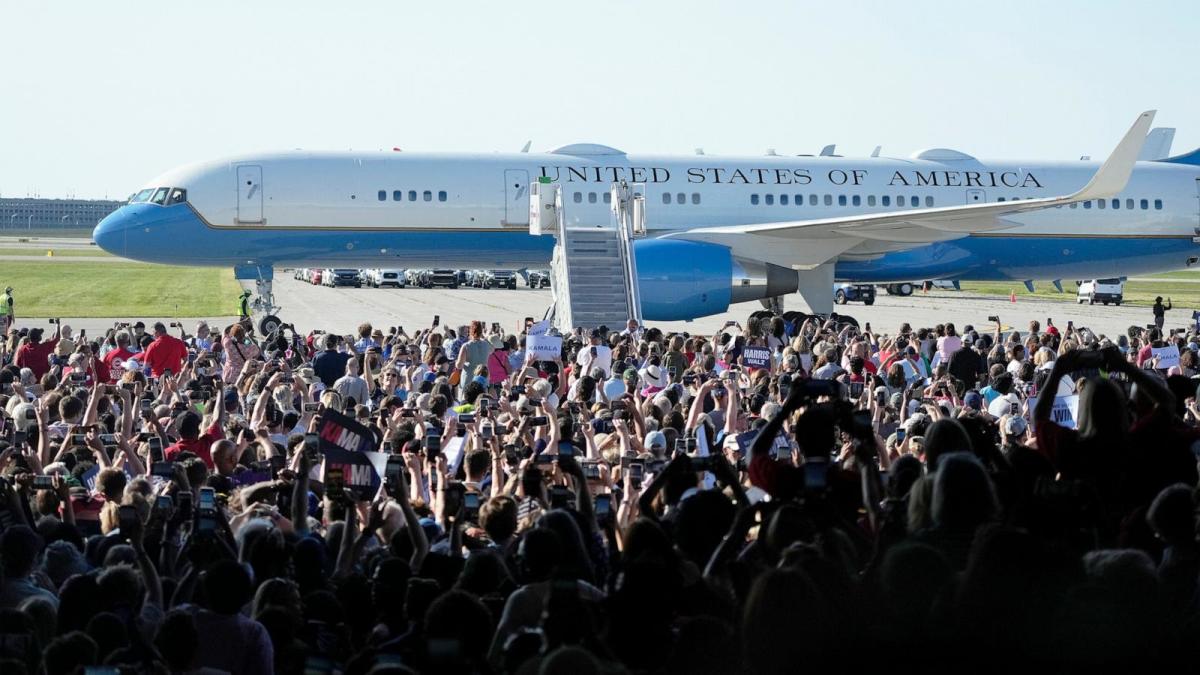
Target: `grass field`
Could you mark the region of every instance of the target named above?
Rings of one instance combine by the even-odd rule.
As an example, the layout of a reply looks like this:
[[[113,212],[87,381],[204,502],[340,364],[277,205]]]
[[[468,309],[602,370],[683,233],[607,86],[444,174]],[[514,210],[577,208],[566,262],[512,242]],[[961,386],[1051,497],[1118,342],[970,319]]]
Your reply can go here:
[[[13,286],[16,314],[25,317],[71,317],[75,318],[112,317],[194,317],[224,316],[232,314],[241,290],[230,269],[165,266],[132,262],[124,263],[81,262],[70,264],[48,264],[32,260],[0,263],[0,286]]]
[[[44,248],[22,247],[0,247],[0,255],[9,256],[46,257],[47,250],[52,250],[55,257],[112,257],[109,253],[97,247],[64,249],[48,246]]]
[[[1130,281],[1125,284],[1123,305],[1138,306],[1152,306],[1156,296],[1170,297],[1175,306],[1193,308],[1200,307],[1200,283],[1161,281]],[[1031,297],[1075,303],[1076,288],[1073,282],[1063,281],[1063,294],[1058,293],[1048,281],[1035,283],[1035,292],[1031,295],[1020,282],[965,282],[961,284],[963,292],[984,295],[993,295],[1007,297],[1014,291],[1018,297]],[[1197,273],[1188,271],[1167,273],[1159,276],[1170,279],[1186,279]]]

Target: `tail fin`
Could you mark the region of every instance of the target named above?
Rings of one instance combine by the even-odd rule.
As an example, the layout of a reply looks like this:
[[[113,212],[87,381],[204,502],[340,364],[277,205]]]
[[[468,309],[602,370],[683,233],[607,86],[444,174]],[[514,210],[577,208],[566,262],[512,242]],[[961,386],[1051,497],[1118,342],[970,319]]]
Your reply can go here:
[[[1148,135],[1144,146],[1138,157],[1138,161],[1151,161],[1164,159],[1169,156],[1176,129],[1165,127],[1151,129]]]

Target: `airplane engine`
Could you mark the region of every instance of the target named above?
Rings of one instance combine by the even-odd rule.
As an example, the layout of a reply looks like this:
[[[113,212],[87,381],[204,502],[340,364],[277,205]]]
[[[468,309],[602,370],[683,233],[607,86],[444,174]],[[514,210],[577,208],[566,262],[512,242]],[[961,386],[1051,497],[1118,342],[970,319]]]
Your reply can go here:
[[[727,247],[708,243],[669,239],[645,239],[634,242],[634,252],[637,268],[643,318],[652,321],[687,320],[724,312],[730,304],[785,295],[797,291],[799,274],[794,270],[761,261],[746,260],[735,257]]]

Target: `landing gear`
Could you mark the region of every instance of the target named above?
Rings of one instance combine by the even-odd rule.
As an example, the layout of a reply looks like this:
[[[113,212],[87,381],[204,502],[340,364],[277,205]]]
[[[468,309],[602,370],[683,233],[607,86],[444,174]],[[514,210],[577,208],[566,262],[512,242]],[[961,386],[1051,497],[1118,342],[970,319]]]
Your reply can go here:
[[[282,308],[275,304],[273,293],[273,268],[269,266],[248,266],[234,268],[235,278],[241,282],[254,281],[255,291],[253,300],[249,304],[251,317],[260,317],[256,323],[251,323],[249,327],[256,327],[259,334],[265,337],[276,332],[283,323],[277,315]]]

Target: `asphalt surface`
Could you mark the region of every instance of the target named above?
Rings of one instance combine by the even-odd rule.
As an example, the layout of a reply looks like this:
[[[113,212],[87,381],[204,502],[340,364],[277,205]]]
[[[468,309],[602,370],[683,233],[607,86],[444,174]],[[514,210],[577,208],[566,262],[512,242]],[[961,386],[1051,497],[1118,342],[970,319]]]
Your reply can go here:
[[[349,333],[363,321],[379,327],[402,326],[410,333],[415,329],[429,326],[434,315],[439,315],[443,325],[457,326],[476,319],[489,323],[499,321],[506,332],[517,332],[523,324],[524,317],[543,318],[553,298],[550,289],[535,290],[520,286],[515,290],[388,288],[326,288],[291,279],[291,271],[281,271],[274,284],[277,304],[281,305],[280,317],[303,331],[318,329]],[[873,307],[857,303],[834,307],[837,312],[855,317],[862,323],[869,322],[874,330],[894,334],[904,321],[914,326],[929,326],[949,321],[961,328],[966,324],[992,329],[986,317],[997,314],[1006,328],[1027,329],[1030,320],[1039,320],[1044,328],[1048,316],[1061,328],[1070,320],[1102,334],[1115,335],[1123,332],[1131,325],[1145,325],[1153,321],[1149,308],[1076,305],[1071,294],[1064,294],[1063,302],[1018,296],[1015,305],[1006,298],[987,297],[958,291],[936,291],[903,298],[879,294]],[[727,313],[686,322],[648,322],[666,330],[710,334],[721,328],[726,320],[744,322],[750,313],[762,308],[758,302],[735,304]],[[75,329],[86,328],[91,335],[109,329],[119,317],[104,319],[62,319]],[[1191,323],[1191,309],[1178,306],[1168,314],[1168,327],[1183,327]],[[785,297],[785,309],[807,309],[798,295]],[[213,328],[233,323],[233,317],[204,317]],[[18,326],[38,325],[50,328],[45,319],[22,320],[18,316]],[[191,332],[198,318],[188,318],[182,320]],[[156,319],[141,317],[149,325]],[[170,322],[173,317],[157,317]]]

